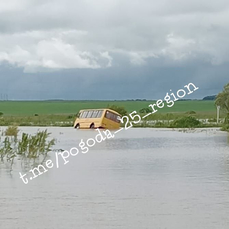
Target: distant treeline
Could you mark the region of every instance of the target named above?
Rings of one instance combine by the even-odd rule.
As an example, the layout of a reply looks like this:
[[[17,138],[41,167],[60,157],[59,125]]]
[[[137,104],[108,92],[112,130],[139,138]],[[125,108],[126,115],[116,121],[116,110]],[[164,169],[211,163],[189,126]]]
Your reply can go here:
[[[102,102],[109,101],[113,102],[113,101],[117,102],[121,102],[130,101],[130,102],[135,101],[144,101],[142,102],[149,101],[156,101],[156,99],[124,99],[116,100],[118,99],[110,100],[74,100],[56,99],[47,99],[45,100],[8,100],[6,101],[19,102],[93,102]],[[207,96],[202,99],[180,99],[176,102],[181,101],[193,101],[210,100],[215,100],[216,96],[217,95],[210,95],[212,96]],[[0,99],[0,103],[2,101],[4,101]]]
[[[215,100],[216,99],[216,95],[210,95],[212,96],[207,96],[202,99],[204,100]]]

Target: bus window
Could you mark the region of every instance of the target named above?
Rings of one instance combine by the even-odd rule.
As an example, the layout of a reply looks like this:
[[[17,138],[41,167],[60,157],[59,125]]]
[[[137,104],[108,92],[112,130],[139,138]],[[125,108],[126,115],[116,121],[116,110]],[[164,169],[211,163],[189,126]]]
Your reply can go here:
[[[84,111],[82,115],[82,118],[86,118],[86,117],[88,113],[88,111]]]
[[[92,118],[96,118],[97,115],[99,111],[98,110],[94,110],[92,116]]]
[[[105,117],[111,120],[116,122],[120,122],[118,119],[118,115],[115,114],[108,111],[106,111]]]
[[[105,117],[113,121],[116,121],[117,120],[116,115],[108,111],[107,111],[105,115]]]
[[[86,117],[87,118],[91,118],[93,111],[89,111]]]
[[[102,116],[103,110],[99,110],[97,115],[96,118],[100,118]]]
[[[112,118],[116,123],[117,121],[117,115],[116,114],[112,114]]]
[[[110,119],[114,121],[114,114],[112,113],[110,113]]]
[[[117,121],[116,122],[120,123],[120,121],[121,117],[117,115],[116,119]]]
[[[105,117],[109,119],[110,119],[110,112],[108,111],[106,111]]]

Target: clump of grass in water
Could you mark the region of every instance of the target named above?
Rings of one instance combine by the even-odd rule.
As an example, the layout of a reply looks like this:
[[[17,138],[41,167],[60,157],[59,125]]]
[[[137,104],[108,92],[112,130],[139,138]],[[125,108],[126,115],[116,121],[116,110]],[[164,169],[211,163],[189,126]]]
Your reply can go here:
[[[17,137],[19,130],[17,126],[9,126],[5,131],[5,135],[8,136],[12,136]]]
[[[229,133],[229,124],[227,124],[223,125],[224,126],[220,129],[223,131],[228,131]]]
[[[14,159],[16,156],[16,155],[13,150],[12,145],[12,141],[9,137],[5,137],[5,138],[2,145],[3,145],[0,149],[0,154],[1,162],[5,162],[4,161],[5,158],[7,162],[10,162],[10,166],[12,170],[12,168]]]
[[[22,133],[21,139],[17,140],[17,135],[7,136],[3,137],[3,142],[0,136],[0,157],[2,162],[9,162],[11,170],[13,166],[14,160],[17,156],[21,161],[21,165],[24,166],[35,166],[37,162],[42,164],[46,159],[48,154],[48,152],[50,152],[52,148],[55,144],[55,139],[48,140],[50,133],[48,133],[46,129],[45,131],[38,131],[35,135],[31,135],[24,133]],[[6,136],[6,131],[5,134]]]
[[[201,127],[201,122],[197,119],[195,117],[189,116],[187,117],[183,117],[173,121],[170,125],[170,127],[175,128],[194,128]]]

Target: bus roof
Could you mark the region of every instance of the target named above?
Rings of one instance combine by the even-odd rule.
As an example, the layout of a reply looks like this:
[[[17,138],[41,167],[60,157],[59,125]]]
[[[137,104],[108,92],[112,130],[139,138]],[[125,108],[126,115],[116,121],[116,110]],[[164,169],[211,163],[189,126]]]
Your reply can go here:
[[[78,112],[80,113],[84,111],[98,110],[106,110],[114,113],[121,116],[119,113],[111,109],[107,108],[98,108],[94,109],[83,109]]]

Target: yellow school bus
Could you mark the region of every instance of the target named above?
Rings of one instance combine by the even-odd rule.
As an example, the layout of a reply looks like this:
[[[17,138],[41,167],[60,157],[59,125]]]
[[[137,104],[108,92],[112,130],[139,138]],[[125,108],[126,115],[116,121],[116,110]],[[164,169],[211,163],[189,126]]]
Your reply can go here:
[[[121,115],[115,111],[110,109],[104,108],[102,109],[94,109],[80,110],[76,119],[74,123],[74,128],[81,129],[92,129],[97,128],[114,129],[118,129],[120,126],[120,122],[119,118],[121,118]]]

